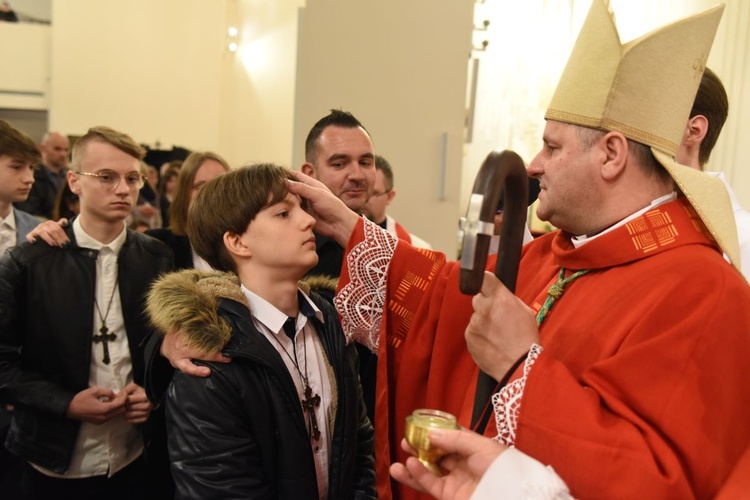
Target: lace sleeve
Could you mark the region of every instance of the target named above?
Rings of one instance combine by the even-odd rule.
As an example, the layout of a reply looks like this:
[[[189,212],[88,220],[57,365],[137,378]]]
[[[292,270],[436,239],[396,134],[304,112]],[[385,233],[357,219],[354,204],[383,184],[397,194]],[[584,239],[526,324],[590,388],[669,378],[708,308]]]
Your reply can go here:
[[[383,314],[386,290],[386,278],[390,262],[396,248],[398,239],[374,223],[364,219],[364,239],[354,246],[346,256],[349,278],[349,282],[339,291],[334,299],[335,306],[341,317],[342,327],[348,342],[357,341],[367,346],[370,350],[377,352],[379,344],[379,332]]]
[[[492,396],[492,401],[494,409],[498,434],[494,439],[499,442],[512,447],[515,443],[518,416],[525,385],[530,370],[543,350],[541,346],[537,344],[533,344],[530,350],[523,367],[523,376],[508,384],[497,393]]]

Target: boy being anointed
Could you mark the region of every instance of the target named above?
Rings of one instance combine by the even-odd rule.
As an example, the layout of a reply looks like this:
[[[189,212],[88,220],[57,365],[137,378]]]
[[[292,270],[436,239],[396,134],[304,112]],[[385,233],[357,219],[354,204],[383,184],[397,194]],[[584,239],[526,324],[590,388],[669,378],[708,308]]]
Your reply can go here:
[[[373,431],[362,398],[354,346],[346,344],[334,306],[298,282],[317,262],[313,217],[305,211],[298,196],[288,192],[288,180],[294,180],[292,172],[270,163],[236,169],[207,183],[195,198],[189,214],[188,234],[195,251],[219,272],[184,271],[163,277],[150,292],[148,310],[155,325],[164,332],[177,329],[185,333],[189,343],[206,352],[221,353],[232,358],[232,363],[206,363],[212,370],[207,379],[175,372],[165,396],[169,436],[169,450],[178,498],[374,498]],[[153,355],[147,387],[163,386],[169,371],[166,359]],[[149,389],[152,400],[158,398],[159,389]]]

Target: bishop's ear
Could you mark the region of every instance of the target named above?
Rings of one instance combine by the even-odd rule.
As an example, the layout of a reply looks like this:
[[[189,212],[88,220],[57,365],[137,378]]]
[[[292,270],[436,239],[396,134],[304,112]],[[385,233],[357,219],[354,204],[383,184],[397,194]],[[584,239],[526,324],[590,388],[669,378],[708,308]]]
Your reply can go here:
[[[622,133],[618,132],[610,131],[602,137],[598,144],[601,149],[603,161],[602,160],[601,171],[602,177],[606,180],[614,180],[623,173],[627,164],[628,152],[628,143],[627,139]]]

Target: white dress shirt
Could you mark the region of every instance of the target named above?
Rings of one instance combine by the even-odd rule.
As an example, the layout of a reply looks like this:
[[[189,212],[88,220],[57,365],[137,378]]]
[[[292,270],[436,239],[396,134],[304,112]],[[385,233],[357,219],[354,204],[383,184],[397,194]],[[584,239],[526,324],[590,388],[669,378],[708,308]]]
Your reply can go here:
[[[0,218],[0,256],[4,254],[7,249],[17,245],[17,227],[13,209],[11,208],[8,215],[4,218]]]

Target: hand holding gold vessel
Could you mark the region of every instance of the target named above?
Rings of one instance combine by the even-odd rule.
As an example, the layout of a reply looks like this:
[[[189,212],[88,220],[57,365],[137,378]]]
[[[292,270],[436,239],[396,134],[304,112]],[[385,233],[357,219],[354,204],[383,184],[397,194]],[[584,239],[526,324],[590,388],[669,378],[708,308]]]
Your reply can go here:
[[[443,411],[430,409],[418,409],[413,412],[413,414],[406,417],[405,434],[406,440],[409,444],[417,453],[417,457],[424,466],[433,473],[437,475],[442,475],[442,471],[437,463],[446,453],[442,450],[432,445],[429,439],[429,431],[432,429],[459,429],[455,416]]]

